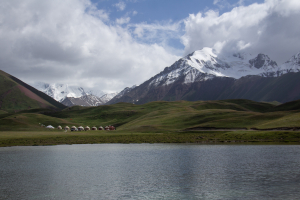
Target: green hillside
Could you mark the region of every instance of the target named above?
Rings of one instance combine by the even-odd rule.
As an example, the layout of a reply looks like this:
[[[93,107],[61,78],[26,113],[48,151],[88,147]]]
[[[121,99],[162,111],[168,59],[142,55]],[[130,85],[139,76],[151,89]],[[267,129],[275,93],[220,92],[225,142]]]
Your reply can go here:
[[[285,142],[289,141],[294,142],[300,142],[300,111],[297,106],[298,102],[291,102],[277,106],[271,103],[263,103],[240,99],[236,100],[204,101],[191,102],[187,101],[181,101],[169,102],[165,101],[153,102],[141,105],[137,105],[128,103],[120,103],[95,107],[87,107],[75,106],[59,111],[44,108],[25,110],[16,113],[8,112],[0,112],[0,146],[23,145],[79,144],[86,143],[117,143],[146,142],[150,143],[157,142],[184,142],[203,143],[231,141],[262,142]],[[118,129],[115,131],[98,131],[66,132],[63,130],[50,130],[41,126],[42,124],[57,127],[58,125],[65,126],[100,126],[113,125]]]
[[[248,100],[238,100],[203,101],[193,102],[184,101],[168,102],[153,102],[141,105],[137,105],[128,103],[120,103],[95,107],[86,107],[76,106],[65,109],[61,111],[53,111],[45,109],[37,109],[27,110],[14,114],[0,113],[0,126],[1,130],[27,130],[39,128],[39,123],[56,126],[61,125],[103,126],[110,125],[116,126],[118,130],[124,130],[136,132],[178,131],[201,128],[232,129],[268,129],[284,127],[300,127],[300,114],[299,110],[282,110],[286,105],[291,106],[290,104],[297,105],[298,101],[276,106],[272,104],[256,102]]]
[[[5,111],[12,112],[23,110],[38,108],[61,109],[66,107],[45,94],[39,91],[18,79],[0,70],[0,111],[3,112]]]

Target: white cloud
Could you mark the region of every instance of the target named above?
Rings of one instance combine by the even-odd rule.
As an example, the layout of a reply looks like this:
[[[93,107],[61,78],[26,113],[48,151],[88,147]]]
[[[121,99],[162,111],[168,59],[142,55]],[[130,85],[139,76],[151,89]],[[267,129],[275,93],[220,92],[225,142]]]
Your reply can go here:
[[[137,11],[133,11],[132,14],[134,16],[138,14],[138,12]]]
[[[233,7],[234,6],[227,2],[229,1],[226,0],[214,0],[213,3],[213,4],[217,6],[221,9]]]
[[[141,38],[143,36],[144,32],[144,31],[143,27],[139,26],[134,29],[134,33],[137,37]]]
[[[0,6],[0,63],[1,69],[29,83],[36,81],[67,83],[84,87],[98,88],[107,91],[117,91],[121,90],[126,86],[130,86],[141,83],[162,70],[166,66],[171,64],[179,58],[167,52],[163,47],[156,44],[145,44],[136,42],[127,28],[107,24],[108,16],[104,11],[97,11],[93,5],[87,0],[66,0],[62,1],[58,0],[45,1],[35,0],[26,1],[20,0],[13,0],[9,1],[1,1]]]
[[[130,17],[124,17],[116,19],[116,23],[119,24],[125,24],[129,23],[130,19]]]
[[[184,55],[205,47],[213,47],[220,51],[247,51],[251,53],[266,53],[273,59],[281,63],[300,50],[300,28],[299,24],[300,14],[300,0],[267,0],[261,4],[256,3],[248,6],[239,6],[221,15],[216,11],[210,10],[204,13],[191,14],[184,21],[185,27],[182,31],[182,21],[176,22],[169,21],[152,23],[130,24],[130,16],[138,13],[133,12],[113,22],[109,19],[109,15],[106,11],[97,9],[89,0],[53,0],[49,1],[31,0],[0,1],[0,63],[1,69],[29,83],[36,81],[67,83],[87,87],[95,87],[108,91],[119,91],[125,87],[141,83],[162,70],[165,66],[169,66],[178,59],[178,49],[172,49],[168,44],[169,39],[176,39],[181,38],[185,48]],[[223,1],[214,0],[217,4]],[[125,3],[119,9],[126,7]],[[240,5],[244,3],[240,0]]]
[[[124,2],[121,1],[119,2],[120,3],[114,4],[115,8],[116,6],[119,11],[123,11],[126,7],[126,4]]]
[[[134,29],[133,33],[141,40],[147,42],[154,40],[159,40],[160,42],[165,41],[171,38],[173,38],[180,39],[181,33],[181,25],[182,21],[177,22],[173,23],[172,21],[166,21],[164,22],[148,24],[146,23],[134,24],[130,24],[129,27]]]
[[[285,61],[300,50],[300,38],[299,40],[300,30],[299,22],[300,16],[300,1],[296,0],[267,0],[261,4],[254,3],[248,6],[241,6],[233,8],[230,12],[225,13],[221,15],[216,11],[209,10],[205,13],[191,14],[185,21],[185,33],[182,39],[185,46],[185,54],[206,47],[216,47],[220,50],[232,52],[233,51],[245,50],[256,54],[261,52],[267,54],[273,59],[280,63]],[[216,0],[215,3],[220,2]]]

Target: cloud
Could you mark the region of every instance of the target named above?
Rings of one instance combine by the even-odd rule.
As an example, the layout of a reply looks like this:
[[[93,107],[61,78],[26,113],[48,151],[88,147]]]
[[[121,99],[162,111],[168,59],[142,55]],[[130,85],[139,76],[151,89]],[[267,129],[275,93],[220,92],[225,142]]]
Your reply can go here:
[[[170,47],[168,41],[181,39],[185,47],[184,54],[206,47],[212,47],[223,53],[238,51],[246,51],[254,54],[265,53],[280,64],[285,61],[300,50],[300,28],[298,19],[300,19],[300,0],[267,0],[261,4],[255,3],[248,6],[242,6],[243,0],[239,1],[239,6],[234,7],[231,11],[221,14],[213,9],[203,13],[191,14],[186,19],[177,22],[169,21],[157,22],[150,24],[146,23],[132,24],[130,17],[138,13],[132,11],[117,20],[111,20],[108,13],[104,10],[98,8],[88,0],[66,0],[62,1],[56,0],[49,1],[31,0],[0,1],[0,63],[1,69],[29,83],[36,81],[42,81],[52,83],[66,83],[83,87],[98,88],[107,91],[120,91],[125,87],[141,83],[161,71],[164,67],[169,66],[179,58],[180,50]]]
[[[296,0],[267,0],[261,4],[254,3],[248,6],[239,6],[232,9],[232,10],[221,15],[216,11],[210,10],[204,13],[191,14],[185,21],[185,33],[182,37],[182,41],[185,46],[185,54],[187,54],[204,47],[214,47],[220,51],[225,52],[230,52],[243,50],[255,54],[262,53],[266,53],[273,59],[280,63],[284,62],[296,53],[300,51],[300,39],[299,41],[300,29],[299,23],[300,15],[300,1]],[[215,0],[215,4],[219,2]]]
[[[116,19],[116,23],[119,24],[125,24],[129,23],[130,19],[130,17],[124,17]]]
[[[183,22],[184,21],[174,22],[170,21],[166,21],[164,22],[158,22],[150,24],[146,23],[134,24],[130,24],[129,27],[133,29],[133,33],[142,41],[147,42],[155,40],[162,42],[171,38],[175,38],[180,39],[180,38],[182,34],[181,26]]]
[[[234,4],[230,4],[227,0],[214,0],[213,3],[215,5],[221,10],[225,9],[226,8],[232,8],[236,6]]]
[[[109,16],[104,10],[98,10],[89,0],[66,0],[62,1],[58,0],[45,1],[35,0],[26,1],[20,0],[12,0],[0,2],[0,63],[1,69],[17,77],[26,82],[31,83],[38,81],[53,83],[67,83],[73,85],[78,85],[84,87],[97,88],[106,91],[120,91],[125,87],[141,83],[162,70],[166,66],[170,65],[179,58],[171,54],[164,48],[160,45],[154,43],[148,44],[135,41],[127,27],[123,28],[118,25],[109,23]]]
[[[115,8],[116,6],[119,11],[123,11],[126,7],[126,4],[124,2],[121,1],[119,2],[120,3],[114,4]]]
[[[132,14],[134,16],[138,14],[138,12],[137,11],[133,11]]]

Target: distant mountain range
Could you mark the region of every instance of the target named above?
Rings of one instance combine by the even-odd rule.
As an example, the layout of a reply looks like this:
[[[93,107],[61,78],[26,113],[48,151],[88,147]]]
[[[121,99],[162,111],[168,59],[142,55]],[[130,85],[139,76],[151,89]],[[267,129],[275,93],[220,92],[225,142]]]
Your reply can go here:
[[[112,104],[120,102],[127,102],[137,104],[142,104],[153,101],[167,101],[186,100],[191,101],[204,100],[247,99],[257,101],[277,101],[282,103],[295,100],[300,99],[300,53],[296,54],[283,64],[279,65],[264,54],[259,54],[256,56],[244,53],[236,53],[229,55],[221,55],[210,48],[203,48],[202,50],[196,51],[178,60],[172,65],[148,80],[138,86],[127,87],[119,93],[106,94],[100,90],[88,90],[81,87],[70,86],[66,84],[58,84],[36,83],[31,86],[12,76],[0,70],[0,110],[8,111],[35,108],[43,108],[62,109],[68,106],[78,105],[85,106],[96,106],[106,104]]]
[[[169,67],[166,67],[163,71],[146,81],[141,85],[130,88],[125,88],[122,95],[117,95],[106,104],[112,104],[120,102],[128,102],[137,104],[141,104],[153,101],[166,100],[166,101],[183,100],[209,100],[228,99],[245,98],[257,101],[274,101],[285,102],[299,99],[300,83],[300,53],[293,56],[283,64],[279,65],[264,54],[259,54],[256,56],[244,53],[236,53],[229,55],[220,55],[211,48],[203,48],[202,50],[196,51],[177,61]]]
[[[32,86],[56,100],[67,106],[79,105],[84,106],[95,106],[102,105],[106,103],[116,95],[118,93],[114,93],[106,94],[100,90],[87,90],[81,87],[74,86],[70,86],[67,84],[50,84],[41,82],[37,82],[32,85]]]
[[[49,109],[63,109],[67,107],[58,102],[44,93],[27,84],[13,76],[0,70],[0,110],[6,112],[21,111],[19,110],[45,108]]]

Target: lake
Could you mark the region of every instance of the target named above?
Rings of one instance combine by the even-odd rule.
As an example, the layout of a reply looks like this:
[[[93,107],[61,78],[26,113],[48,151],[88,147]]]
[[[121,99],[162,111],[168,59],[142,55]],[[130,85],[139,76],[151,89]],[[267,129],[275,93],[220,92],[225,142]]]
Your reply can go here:
[[[28,147],[8,147],[0,148],[0,199],[110,199],[252,199],[300,199],[300,145],[203,145],[181,144],[95,144],[85,145],[34,146]]]

